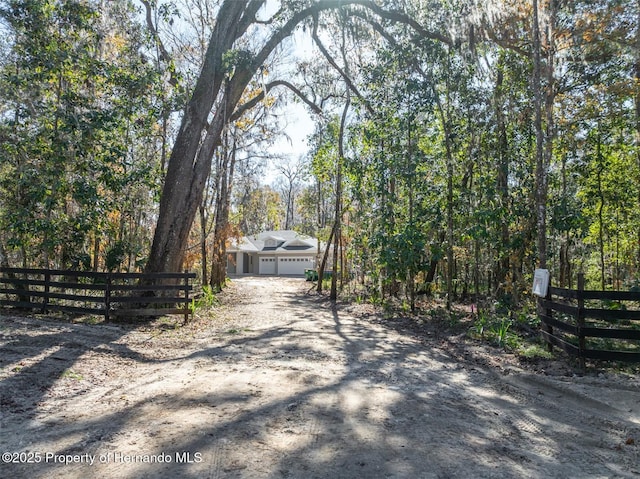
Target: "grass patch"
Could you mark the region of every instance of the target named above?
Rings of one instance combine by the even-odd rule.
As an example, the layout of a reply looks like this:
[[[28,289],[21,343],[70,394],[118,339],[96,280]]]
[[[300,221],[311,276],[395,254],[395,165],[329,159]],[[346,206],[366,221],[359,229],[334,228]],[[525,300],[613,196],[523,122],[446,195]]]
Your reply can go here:
[[[233,335],[240,334],[245,332],[249,332],[251,330],[248,328],[231,328],[224,332],[227,334]]]
[[[96,325],[101,324],[105,322],[103,316],[91,315],[87,316],[84,316],[79,318],[75,318],[71,320],[75,323],[79,323],[89,325]]]
[[[536,315],[523,312],[508,316],[481,310],[467,331],[467,336],[479,341],[486,342],[503,349],[514,353],[521,357],[529,359],[540,358],[550,359],[554,357],[541,342],[538,331],[539,321]]]
[[[546,347],[539,344],[523,344],[515,351],[518,355],[524,358],[531,359],[553,359],[554,356],[552,352],[547,351]]]
[[[82,375],[70,369],[66,369],[60,374],[60,378],[63,379],[69,379],[73,380],[80,381],[84,379]]]
[[[191,314],[201,309],[206,309],[211,308],[220,304],[220,302],[216,295],[216,293],[211,286],[207,285],[202,285],[202,294],[198,297],[191,300],[190,308]]]
[[[500,322],[492,325],[490,329],[490,335],[493,339],[498,347],[506,347],[509,333],[509,329],[511,328],[511,321],[503,317]]]

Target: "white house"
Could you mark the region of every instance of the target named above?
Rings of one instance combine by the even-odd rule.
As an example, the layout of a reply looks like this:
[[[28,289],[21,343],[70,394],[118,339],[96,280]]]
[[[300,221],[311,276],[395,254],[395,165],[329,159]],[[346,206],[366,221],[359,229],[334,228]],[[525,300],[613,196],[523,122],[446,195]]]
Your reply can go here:
[[[294,231],[284,230],[281,231],[267,231],[254,236],[244,237],[238,240],[232,240],[227,247],[227,274],[232,275],[244,275],[248,274],[269,275],[280,275],[303,276],[306,269],[315,269],[319,253],[323,252],[323,243],[318,250],[318,239],[301,235]]]

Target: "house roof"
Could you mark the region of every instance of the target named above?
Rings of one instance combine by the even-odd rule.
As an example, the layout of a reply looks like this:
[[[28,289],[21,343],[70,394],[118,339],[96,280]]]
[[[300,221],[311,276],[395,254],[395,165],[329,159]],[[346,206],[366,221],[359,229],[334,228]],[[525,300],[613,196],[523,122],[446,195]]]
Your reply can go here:
[[[243,237],[239,239],[232,239],[228,249],[230,250],[234,250],[248,252],[255,252],[259,251],[258,247],[254,244],[246,237]]]
[[[295,231],[287,230],[279,231],[266,231],[259,234],[248,237],[243,237],[239,240],[232,239],[227,249],[230,253],[236,251],[245,252],[295,253],[302,252],[308,253],[310,252],[317,253],[317,239],[310,237],[301,235]]]
[[[311,238],[307,238],[297,237],[283,243],[280,248],[287,250],[306,249],[317,246],[317,241]]]

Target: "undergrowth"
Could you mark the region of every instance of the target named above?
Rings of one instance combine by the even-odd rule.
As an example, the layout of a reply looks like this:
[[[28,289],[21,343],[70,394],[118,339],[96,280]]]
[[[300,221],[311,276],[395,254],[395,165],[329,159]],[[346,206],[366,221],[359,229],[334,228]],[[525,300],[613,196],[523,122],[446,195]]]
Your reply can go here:
[[[538,332],[539,320],[535,314],[525,311],[510,315],[506,315],[481,309],[476,315],[467,333],[470,338],[488,343],[528,359],[542,358],[549,359],[553,357],[541,340]]]

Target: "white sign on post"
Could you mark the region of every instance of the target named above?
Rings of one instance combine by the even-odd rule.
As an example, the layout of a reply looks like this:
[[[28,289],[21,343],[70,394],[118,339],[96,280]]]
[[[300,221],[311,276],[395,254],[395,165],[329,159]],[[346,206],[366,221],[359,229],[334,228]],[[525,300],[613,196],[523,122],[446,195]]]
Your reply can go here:
[[[533,289],[532,290],[533,294],[540,297],[546,297],[548,291],[549,279],[550,275],[548,269],[536,269],[534,273]]]

